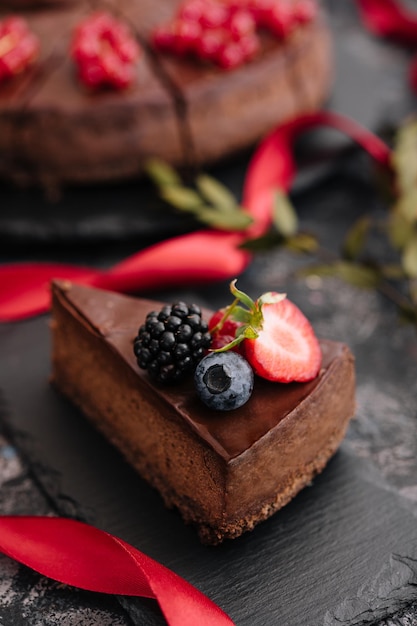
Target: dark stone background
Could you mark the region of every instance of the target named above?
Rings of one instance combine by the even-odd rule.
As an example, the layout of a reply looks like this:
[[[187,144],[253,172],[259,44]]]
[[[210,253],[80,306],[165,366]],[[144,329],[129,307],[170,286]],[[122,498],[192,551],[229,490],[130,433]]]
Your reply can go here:
[[[329,468],[306,493],[241,543],[242,553],[248,555],[248,580],[274,580],[278,573],[268,556],[272,550],[269,533],[279,543],[281,526],[286,526],[294,541],[279,552],[288,564],[288,580],[275,591],[283,600],[275,605],[262,586],[255,601],[241,589],[239,611],[226,591],[223,596],[212,570],[203,561],[195,571],[196,580],[235,617],[237,626],[255,626],[259,623],[298,626],[334,625],[417,626],[417,568],[415,535],[417,510],[417,350],[416,329],[401,323],[395,307],[379,294],[349,286],[336,279],[294,279],[294,271],[306,260],[279,249],[259,255],[240,279],[239,286],[253,295],[272,289],[286,290],[311,319],[318,334],[348,342],[356,356],[358,416],[352,423],[345,444]],[[103,489],[111,488],[97,476],[80,476],[85,457],[65,458],[65,451],[52,427],[53,410],[38,418],[43,412],[36,385],[47,377],[48,361],[41,345],[44,318],[0,327],[0,387],[4,388],[3,434],[0,440],[0,513],[80,513],[87,519],[104,524],[146,551],[146,539],[134,525],[137,508],[123,510],[123,502],[132,500],[132,482],[127,482],[118,502],[103,505]],[[150,189],[138,183],[103,189],[63,190],[61,200],[52,203],[36,193],[3,187],[0,217],[0,260],[51,259],[107,266],[150,242],[195,227],[177,216],[148,207],[155,202]],[[370,37],[359,24],[353,2],[326,2],[335,35],[336,83],[328,107],[350,115],[367,126],[387,135],[415,107],[414,96],[408,92],[406,73],[410,52]],[[376,194],[368,159],[332,133],[321,133],[319,143],[338,151],[338,158],[316,164],[297,179],[293,195],[303,229],[313,231],[329,249],[338,249],[347,227],[362,213],[383,214],[387,208]],[[0,624],[33,625],[162,624],[152,602],[120,603],[113,599],[70,589],[47,580],[0,555]],[[320,531],[302,510],[315,510],[318,498],[327,498],[331,493],[333,506],[322,520],[331,538],[335,538],[333,564],[338,574],[330,583],[339,602],[321,606],[313,618],[302,612],[291,589],[309,582],[300,570],[304,559],[306,576],[321,578],[322,561],[311,562],[311,555],[320,554]],[[227,284],[157,293],[162,299],[182,298],[215,307],[227,300]],[[181,537],[201,560],[200,548],[172,515],[163,511],[153,493],[139,486],[143,501],[160,514],[161,524],[169,519],[168,537]],[[247,155],[213,170],[239,195],[247,160]],[[186,569],[188,565],[155,539],[148,544],[156,556]],[[79,433],[101,451],[103,444],[79,422]],[[352,551],[363,551],[360,563],[347,559],[346,538],[352,541]],[[297,546],[305,546],[305,535],[310,536],[310,551],[296,558]],[[128,472],[119,459],[114,458],[114,475]],[[305,598],[305,604],[321,604],[313,597]],[[271,603],[271,611],[264,613],[263,601]],[[260,611],[251,618],[252,602]],[[37,374],[30,378],[30,368],[36,368]],[[397,540],[402,552],[394,551]],[[104,447],[103,455],[113,454]],[[15,374],[25,372],[19,380]]]

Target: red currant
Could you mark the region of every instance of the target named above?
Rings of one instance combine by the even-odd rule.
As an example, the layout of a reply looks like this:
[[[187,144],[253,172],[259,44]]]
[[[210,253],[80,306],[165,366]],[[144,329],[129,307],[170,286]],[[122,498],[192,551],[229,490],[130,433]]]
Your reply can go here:
[[[152,34],[152,42],[154,47],[158,50],[162,52],[168,52],[173,50],[176,36],[175,32],[174,23],[170,23],[168,24],[162,24],[155,28]]]
[[[255,33],[256,28],[256,24],[254,19],[250,12],[243,10],[234,11],[229,17],[227,24],[227,28],[230,34],[233,39],[238,40],[251,34]]]
[[[0,81],[9,79],[24,71],[28,66],[34,62],[38,55],[40,47],[38,39],[30,30],[26,20],[16,16],[11,16],[0,22]]]
[[[95,89],[106,87],[117,89],[124,89],[131,85],[135,77],[134,67],[140,55],[140,50],[136,40],[125,23],[121,22],[107,12],[98,12],[91,15],[77,26],[74,32],[71,48],[71,55],[77,65],[79,78],[87,87]]]
[[[212,62],[226,69],[232,69],[252,59],[260,50],[260,40],[256,30],[260,28],[266,29],[280,39],[287,37],[296,25],[314,18],[316,7],[316,0],[185,0],[182,4],[171,22],[156,28],[152,35],[153,46],[158,50],[179,55],[193,55],[204,61]]]
[[[244,52],[242,48],[238,42],[231,41],[226,45],[224,46],[219,55],[217,59],[217,63],[223,68],[229,70],[234,69],[239,66],[245,61],[245,57]]]
[[[206,5],[206,0],[190,0],[183,3],[180,7],[177,15],[178,19],[188,21],[195,22],[199,23],[204,13]]]
[[[311,21],[317,16],[318,8],[315,0],[301,0],[296,3],[294,10],[294,15],[297,22],[301,24],[307,23]]]
[[[295,24],[295,19],[292,7],[284,5],[275,5],[268,10],[265,15],[266,25],[269,30],[276,36],[279,38],[284,38],[290,34]]]
[[[174,51],[179,55],[184,54],[192,53],[201,38],[202,33],[202,29],[198,22],[187,21],[178,19],[175,23],[174,32],[175,30],[175,40],[173,46]]]
[[[200,18],[200,22],[203,27],[207,29],[213,29],[225,26],[227,22],[229,16],[229,12],[227,7],[225,4],[211,0],[210,2],[206,2],[205,9],[203,13]]]
[[[225,42],[226,33],[220,29],[208,30],[203,33],[197,45],[197,53],[202,60],[216,62],[224,46]]]

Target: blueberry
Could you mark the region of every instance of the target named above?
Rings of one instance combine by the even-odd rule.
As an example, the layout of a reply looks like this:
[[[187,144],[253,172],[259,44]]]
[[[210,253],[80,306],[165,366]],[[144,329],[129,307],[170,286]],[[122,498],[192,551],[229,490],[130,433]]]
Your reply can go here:
[[[253,390],[254,377],[252,368],[244,358],[235,352],[211,353],[203,358],[198,364],[194,376],[194,380],[197,391],[201,399],[209,408],[219,410],[230,410],[238,408],[247,402]]]

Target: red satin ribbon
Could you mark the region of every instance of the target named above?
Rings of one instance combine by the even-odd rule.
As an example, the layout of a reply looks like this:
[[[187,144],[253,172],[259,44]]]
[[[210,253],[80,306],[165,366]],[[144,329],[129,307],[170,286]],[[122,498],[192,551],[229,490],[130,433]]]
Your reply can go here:
[[[48,577],[62,583],[90,591],[110,594],[145,597],[156,599],[169,626],[233,626],[234,622],[214,603],[204,594],[173,572],[122,540],[108,533],[87,524],[64,518],[26,516],[0,516],[0,551],[23,564]]]
[[[388,37],[408,45],[417,46],[417,13],[412,12],[395,0],[357,0],[358,5],[361,16],[364,23],[370,31],[379,36]]]
[[[70,279],[81,283],[121,292],[138,292],[177,285],[198,284],[229,279],[240,275],[251,261],[251,255],[239,247],[244,239],[264,234],[270,225],[274,191],[278,190],[289,191],[296,169],[292,151],[294,140],[302,133],[322,125],[333,127],[346,134],[359,144],[378,162],[385,167],[389,166],[390,152],[387,146],[377,137],[349,118],[329,112],[321,112],[297,118],[277,128],[259,145],[249,165],[244,186],[243,205],[255,220],[248,231],[227,233],[213,230],[203,230],[164,241],[139,252],[106,271],[60,264],[40,263],[11,264],[0,267],[0,321],[15,321],[45,312],[49,309],[50,300],[49,283],[52,278]]]
[[[400,3],[395,0],[357,0],[360,13],[364,24],[371,32],[378,36],[390,38],[400,43],[416,48],[417,46],[417,13],[409,10]],[[417,93],[417,57],[415,57],[410,64],[409,71],[409,79],[412,89]]]

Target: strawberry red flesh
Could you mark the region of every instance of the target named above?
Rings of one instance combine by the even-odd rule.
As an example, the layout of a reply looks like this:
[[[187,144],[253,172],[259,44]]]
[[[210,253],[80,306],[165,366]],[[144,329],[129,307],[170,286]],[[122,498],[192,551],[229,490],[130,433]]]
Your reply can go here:
[[[320,347],[311,324],[297,306],[287,299],[277,302],[263,305],[263,324],[257,339],[245,339],[240,346],[242,352],[256,373],[266,379],[277,382],[306,382],[316,377],[320,370],[322,357]]]
[[[216,329],[223,317],[225,312],[223,308],[215,312],[210,319],[208,324],[212,339],[211,350],[217,350],[222,348],[230,343],[235,339],[237,330],[241,324],[233,319],[229,318],[225,320],[221,327]]]

